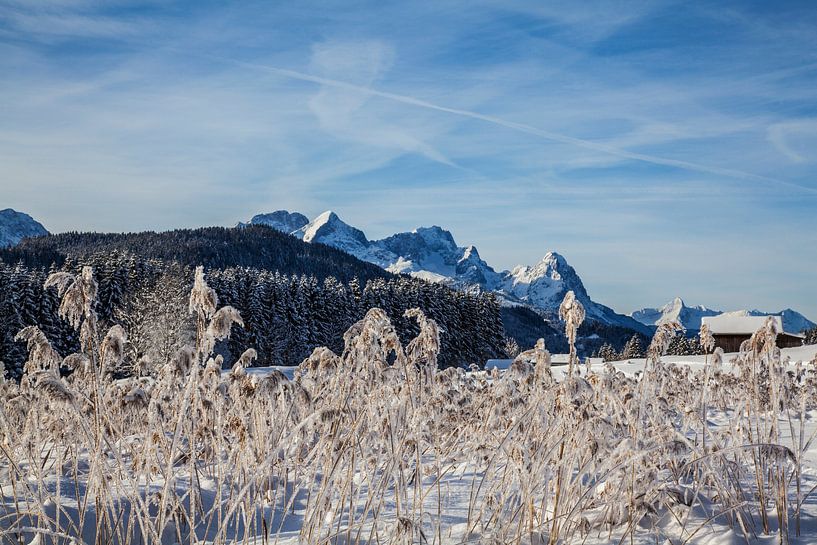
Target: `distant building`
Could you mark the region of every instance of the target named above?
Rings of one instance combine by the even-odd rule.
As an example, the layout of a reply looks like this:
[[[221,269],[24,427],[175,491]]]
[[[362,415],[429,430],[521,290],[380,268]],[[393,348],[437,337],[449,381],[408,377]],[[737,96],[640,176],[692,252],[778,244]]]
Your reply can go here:
[[[778,333],[776,343],[779,348],[799,347],[803,344],[804,336],[790,332],[784,331],[781,316],[747,316],[719,315],[711,317],[702,317],[702,324],[708,325],[714,339],[716,347],[722,348],[724,352],[738,352],[742,343],[747,340],[771,318],[774,322]]]

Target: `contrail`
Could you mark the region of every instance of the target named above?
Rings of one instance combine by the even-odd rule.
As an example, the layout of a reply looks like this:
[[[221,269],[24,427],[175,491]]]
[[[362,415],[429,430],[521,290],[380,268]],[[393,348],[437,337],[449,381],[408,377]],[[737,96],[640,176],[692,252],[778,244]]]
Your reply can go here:
[[[556,142],[568,144],[625,159],[733,178],[778,184],[810,192],[817,193],[817,189],[778,179],[745,172],[740,170],[709,166],[691,162],[632,152],[600,143],[540,129],[535,127],[472,111],[444,106],[406,95],[387,92],[342,81],[301,72],[267,65],[208,55],[212,59],[230,63],[252,69],[272,73],[291,79],[310,82],[330,87],[358,92],[409,105],[482,121]]]

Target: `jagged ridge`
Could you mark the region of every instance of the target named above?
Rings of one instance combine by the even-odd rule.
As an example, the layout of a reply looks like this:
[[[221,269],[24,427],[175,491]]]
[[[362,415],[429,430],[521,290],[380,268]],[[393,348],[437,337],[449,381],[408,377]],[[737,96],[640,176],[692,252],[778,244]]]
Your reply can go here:
[[[461,289],[476,289],[494,292],[508,305],[521,304],[530,306],[550,320],[554,320],[559,305],[567,292],[573,290],[586,309],[589,319],[606,324],[620,326],[648,333],[650,328],[628,316],[618,314],[608,307],[592,301],[579,276],[563,256],[553,251],[547,252],[541,261],[532,266],[517,266],[513,270],[498,272],[481,258],[476,246],[459,247],[450,232],[438,226],[421,227],[410,232],[398,233],[380,240],[368,240],[362,231],[345,223],[333,211],[327,211],[290,233],[306,242],[321,243],[340,249],[392,272],[406,274],[432,281],[442,282]],[[250,223],[268,223],[255,219],[284,213],[280,211],[272,214],[256,216]]]

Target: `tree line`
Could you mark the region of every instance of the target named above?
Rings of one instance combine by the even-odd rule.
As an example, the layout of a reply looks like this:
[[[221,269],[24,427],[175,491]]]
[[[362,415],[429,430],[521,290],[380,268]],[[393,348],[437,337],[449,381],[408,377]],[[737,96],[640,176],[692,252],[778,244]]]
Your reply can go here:
[[[383,308],[405,342],[417,335],[417,324],[403,315],[410,308],[418,307],[440,325],[442,331],[440,361],[441,366],[481,365],[486,359],[504,356],[506,343],[497,300],[491,294],[471,294],[404,276],[385,275],[361,281],[356,275],[345,281],[332,276],[289,274],[250,267],[227,267],[207,270],[207,281],[215,290],[221,302],[239,309],[245,325],[216,348],[229,361],[249,346],[258,350],[257,365],[297,365],[316,347],[325,345],[340,352],[343,345],[343,333],[373,307]],[[48,274],[58,269],[78,272],[84,264],[93,266],[99,286],[98,315],[104,325],[122,324],[129,336],[123,372],[145,359],[162,364],[193,337],[187,302],[194,271],[189,265],[155,259],[145,259],[117,250],[64,260],[62,266],[32,267],[19,262],[15,264],[0,263],[0,361],[4,361],[8,375],[18,376],[26,357],[24,346],[13,338],[26,325],[39,325],[60,353],[66,355],[78,349],[76,333],[57,316],[58,302],[54,293],[42,288]]]
[[[373,264],[364,262],[340,250],[319,243],[309,244],[263,225],[250,225],[240,228],[209,227],[161,232],[117,233],[71,232],[25,239],[15,247],[0,249],[0,259],[8,264],[21,263],[29,267],[48,268],[53,264],[59,267],[72,260],[86,260],[96,255],[124,252],[148,261],[155,260],[194,267],[201,265],[208,270],[235,267],[248,267],[271,271],[279,271],[285,274],[314,276],[320,280],[332,276],[344,283],[356,278],[363,283],[375,278],[389,278],[394,276]]]
[[[642,335],[634,334],[619,351],[611,343],[604,343],[594,354],[595,357],[600,357],[604,361],[620,361],[632,359],[637,359],[646,357],[645,346]],[[703,355],[705,352],[697,336],[688,336],[682,333],[678,333],[672,338],[667,349],[666,354],[676,356],[686,356]]]

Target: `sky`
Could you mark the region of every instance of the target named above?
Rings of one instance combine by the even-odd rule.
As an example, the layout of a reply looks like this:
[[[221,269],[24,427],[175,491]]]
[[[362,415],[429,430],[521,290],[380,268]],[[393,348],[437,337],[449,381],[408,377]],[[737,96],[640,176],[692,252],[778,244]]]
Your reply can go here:
[[[69,230],[128,231],[234,224],[258,213],[288,208],[312,217],[329,208],[373,239],[422,226],[439,225],[451,231],[460,245],[475,244],[483,258],[498,270],[537,262],[548,250],[557,250],[578,270],[592,298],[622,312],[661,305],[674,297],[719,309],[758,308],[771,312],[790,306],[817,320],[817,6],[812,2],[517,1],[339,2],[0,0],[0,205],[29,213],[54,233]]]

